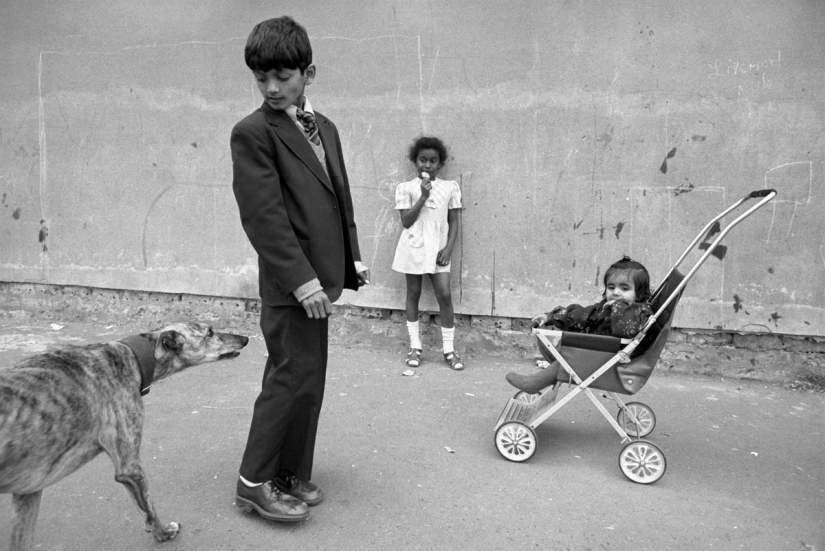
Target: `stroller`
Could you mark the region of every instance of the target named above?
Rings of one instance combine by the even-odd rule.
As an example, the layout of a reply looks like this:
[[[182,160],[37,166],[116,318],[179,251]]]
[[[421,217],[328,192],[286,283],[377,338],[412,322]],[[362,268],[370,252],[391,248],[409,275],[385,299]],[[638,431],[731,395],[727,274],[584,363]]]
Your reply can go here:
[[[578,394],[585,393],[620,436],[624,445],[619,455],[619,468],[630,481],[642,484],[654,483],[664,475],[667,461],[661,449],[644,438],[655,429],[656,418],[651,408],[640,402],[623,402],[617,394],[633,395],[643,387],[653,370],[667,341],[674,312],[685,286],[721,241],[733,227],[775,197],[775,189],[755,190],[732,205],[708,223],[680,257],[651,296],[650,303],[653,314],[637,335],[631,339],[560,331],[533,327],[540,351],[547,361],[558,361],[561,367],[557,382],[536,394],[518,393],[507,402],[495,426],[494,444],[502,457],[515,462],[524,462],[534,455],[537,445],[536,428]],[[718,228],[717,221],[750,199],[760,200],[739,216],[720,232],[694,266],[684,276],[676,269],[700,241],[711,236]],[[600,390],[618,406],[619,410],[615,420],[591,390]],[[575,387],[557,402],[558,391],[565,383]]]

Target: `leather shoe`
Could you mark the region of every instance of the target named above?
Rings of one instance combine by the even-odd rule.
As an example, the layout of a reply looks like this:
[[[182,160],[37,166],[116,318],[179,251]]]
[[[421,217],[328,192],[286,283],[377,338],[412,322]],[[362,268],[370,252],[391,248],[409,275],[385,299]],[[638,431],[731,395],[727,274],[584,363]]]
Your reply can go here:
[[[293,475],[277,475],[273,480],[273,486],[282,492],[298,499],[310,506],[317,505],[324,499],[324,495],[323,491],[311,482],[301,480]]]
[[[235,501],[237,506],[249,514],[254,509],[262,517],[268,520],[283,521],[288,522],[306,520],[309,516],[309,510],[307,504],[290,495],[286,495],[267,482],[254,487],[249,487],[239,479],[237,483]]]

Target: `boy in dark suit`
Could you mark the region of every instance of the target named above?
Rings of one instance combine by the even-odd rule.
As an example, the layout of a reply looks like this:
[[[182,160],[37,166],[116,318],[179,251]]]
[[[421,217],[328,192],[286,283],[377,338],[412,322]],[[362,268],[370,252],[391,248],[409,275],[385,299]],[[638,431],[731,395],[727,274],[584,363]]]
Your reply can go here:
[[[327,363],[328,317],[344,288],[355,289],[368,282],[368,269],[361,264],[349,185],[337,129],[330,120],[313,110],[303,91],[317,74],[306,29],[287,16],[258,23],[249,36],[244,55],[264,99],[262,106],[234,126],[232,133],[233,188],[245,232],[258,255],[261,327],[268,351],[261,391],[257,398],[236,490],[236,505],[247,511],[255,510],[268,520],[297,521],[309,517],[308,505],[320,503],[324,493],[310,482],[318,420],[322,404]]]

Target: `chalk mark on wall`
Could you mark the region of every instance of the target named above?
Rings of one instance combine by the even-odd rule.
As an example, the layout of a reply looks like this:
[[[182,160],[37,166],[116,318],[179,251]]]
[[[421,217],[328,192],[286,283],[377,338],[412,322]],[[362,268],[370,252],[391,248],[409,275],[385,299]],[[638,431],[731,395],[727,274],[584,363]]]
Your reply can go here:
[[[163,197],[176,188],[188,187],[192,187],[200,189],[215,188],[230,188],[231,186],[224,184],[204,184],[176,183],[167,186],[160,191],[155,197],[146,212],[142,226],[141,242],[141,246],[143,265],[144,269],[148,269],[147,236],[147,231],[149,227],[149,220],[153,210],[160,202]]]
[[[459,213],[459,230],[458,237],[460,253],[459,260],[458,280],[459,288],[459,304],[462,304],[463,294],[463,274],[464,252],[463,242],[464,226],[463,221]],[[459,174],[459,189],[466,198],[470,195],[464,187],[463,174]]]
[[[767,78],[768,71],[778,71],[782,69],[781,50],[777,50],[776,55],[761,59],[755,59],[745,60],[730,58],[725,61],[717,59],[706,66],[712,71],[706,77],[719,81],[725,85],[733,86],[737,93],[737,97],[756,95],[760,91],[768,90],[773,87],[773,81]],[[749,112],[748,119],[751,115],[751,105],[748,105]],[[759,74],[758,82],[752,78]]]
[[[492,260],[491,283],[491,311],[490,315],[495,317],[495,310],[496,306],[495,302],[496,294],[496,253],[495,248],[492,252]]]
[[[39,172],[38,193],[42,220],[40,224],[48,224],[49,221],[46,206],[44,199],[44,189],[48,181],[47,148],[45,128],[45,123],[44,100],[42,90],[43,58],[44,54],[53,53],[58,52],[45,52],[41,51],[39,55],[38,70],[38,138],[40,160],[39,167]],[[40,256],[41,260],[41,268],[45,273],[48,279],[49,259],[49,255],[45,254],[47,250],[45,246]]]
[[[427,91],[429,91],[435,76],[436,68],[438,63],[440,51],[440,45],[436,51],[434,58],[430,76],[429,81],[427,84]],[[419,66],[421,66],[421,57],[420,46],[419,49]]]
[[[189,41],[159,44],[157,43],[127,46],[109,51],[56,51],[44,50],[39,52],[37,72],[38,100],[38,127],[39,169],[38,194],[42,220],[41,224],[45,227],[49,226],[47,192],[49,180],[48,167],[48,143],[46,129],[45,100],[43,90],[44,57],[54,55],[58,56],[79,55],[93,56],[116,55],[129,50],[169,48],[187,45],[220,45],[235,41],[246,41],[246,37],[234,37],[221,41]],[[180,184],[174,184],[161,191],[155,199],[149,209],[144,220],[142,240],[143,266],[147,268],[147,258],[145,242],[146,234],[146,224],[152,209],[159,199],[173,187]],[[45,273],[47,279],[50,263],[50,255],[46,254],[47,249],[44,243],[41,255],[41,268]],[[207,187],[222,187],[220,186],[203,186]]]
[[[424,102],[423,77],[423,57],[421,49],[421,41],[420,36],[416,36],[417,46],[417,54],[419,73],[419,96],[420,116],[423,134],[427,134]],[[400,96],[400,82],[399,84],[399,98]],[[435,62],[434,64],[433,71],[435,67]]]
[[[813,196],[813,162],[807,161],[799,161],[781,164],[766,171],[764,177],[765,189],[773,188],[777,190],[777,195],[772,202],[772,214],[771,221],[765,242],[770,242],[772,237],[777,216],[777,209],[786,205],[791,209],[786,234],[777,239],[786,239],[792,236],[793,224],[798,207],[810,204]],[[801,182],[796,178],[803,189],[793,189],[794,175],[791,171],[796,167],[803,167],[807,165],[807,170]],[[792,194],[791,198],[786,198],[788,193]],[[783,198],[783,190],[787,194]],[[785,172],[784,179],[781,173]]]
[[[379,213],[374,222],[375,235],[371,236],[359,236],[359,241],[366,239],[372,238],[373,246],[371,263],[373,266],[378,255],[382,235],[395,235],[397,224],[395,212],[394,208],[387,205],[382,205]]]

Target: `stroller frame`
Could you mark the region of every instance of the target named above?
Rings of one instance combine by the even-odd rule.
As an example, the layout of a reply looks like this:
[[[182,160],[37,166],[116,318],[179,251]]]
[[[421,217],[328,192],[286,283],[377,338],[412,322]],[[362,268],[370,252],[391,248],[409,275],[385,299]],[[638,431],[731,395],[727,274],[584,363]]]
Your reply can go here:
[[[540,344],[564,370],[555,383],[536,394],[519,392],[507,402],[495,426],[494,442],[499,453],[509,461],[524,462],[533,456],[537,447],[536,428],[580,393],[584,392],[621,438],[623,447],[619,455],[619,465],[623,474],[634,483],[647,484],[656,482],[664,475],[667,463],[664,454],[654,443],[641,439],[653,431],[657,420],[651,408],[640,402],[623,402],[617,394],[633,395],[643,386],[656,364],[668,337],[675,307],[686,285],[731,229],[775,197],[777,192],[771,188],[751,192],[709,221],[666,274],[650,299],[654,312],[636,336],[630,339],[567,332],[550,329],[532,328]],[[710,237],[710,230],[719,220],[752,198],[760,200],[723,228],[692,268],[683,276],[677,269],[692,250],[705,238]],[[601,389],[620,409],[615,420],[592,391]],[[575,387],[557,402],[560,387],[566,383]],[[647,350],[631,360],[631,355],[644,340]]]

